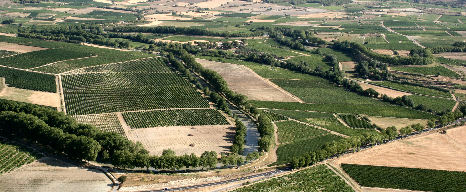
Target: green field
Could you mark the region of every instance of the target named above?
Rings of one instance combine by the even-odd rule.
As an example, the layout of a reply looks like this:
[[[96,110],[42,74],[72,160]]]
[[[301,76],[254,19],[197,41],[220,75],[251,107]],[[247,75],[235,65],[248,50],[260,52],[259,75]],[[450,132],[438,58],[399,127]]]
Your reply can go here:
[[[23,165],[33,162],[36,158],[30,153],[24,150],[19,147],[12,145],[6,144],[2,141],[0,144],[0,174],[2,174],[13,170],[22,166]]]
[[[39,91],[52,92],[56,92],[57,89],[56,86],[55,76],[47,74],[43,74],[25,71],[7,68],[5,67],[0,67],[0,77],[4,77],[6,84],[11,87],[34,90]]]
[[[374,166],[364,165],[342,164],[342,168],[357,182],[361,185],[367,187],[376,187],[387,188],[402,189],[426,191],[442,192],[446,191],[453,192],[457,192],[464,191],[466,184],[466,172],[460,172],[437,170],[421,169],[413,168],[391,167]]]
[[[407,96],[413,101],[415,106],[422,104],[422,105],[426,107],[426,109],[429,109],[436,112],[442,112],[446,111],[447,112],[451,111],[456,102],[457,101],[455,101],[451,99],[435,98],[426,96],[413,95]]]
[[[278,157],[277,164],[281,164],[290,162],[294,158],[320,149],[327,143],[332,141],[341,139],[341,137],[329,134],[328,132],[305,125],[292,121],[285,121],[283,122],[277,122],[276,124],[278,128],[278,137],[280,144],[276,152]]]
[[[123,116],[128,125],[132,128],[145,128],[165,126],[187,126],[210,125],[228,125],[229,123],[221,113],[216,110],[212,109],[200,109],[186,110],[180,109],[178,110],[162,110],[143,112],[129,112],[123,113]]]
[[[451,98],[451,94],[449,92],[443,91],[438,90],[420,86],[416,86],[412,85],[388,81],[378,82],[374,82],[374,81],[370,83],[373,84],[393,89],[411,93],[425,95],[439,97],[447,98]]]
[[[402,71],[404,72],[420,74],[429,75],[439,75],[454,78],[460,78],[460,75],[442,66],[428,67],[410,67],[401,66],[397,67],[392,67],[392,70]]]
[[[97,67],[88,69],[75,74],[62,75],[63,89],[67,112],[68,114],[77,115],[105,113],[127,111],[145,110],[165,108],[209,108],[208,101],[202,97],[200,93],[193,87],[191,83],[174,72],[169,70],[168,66],[164,65],[162,60],[156,58],[129,62],[120,66],[117,64],[111,67]],[[134,72],[128,71],[124,66],[130,67]]]
[[[351,187],[346,184],[343,180],[324,165],[320,165],[315,167],[314,167],[285,176],[272,179],[264,182],[258,183],[242,188],[235,190],[235,192],[252,192],[275,191],[295,191],[318,192],[349,192],[353,191]]]
[[[369,123],[371,122],[366,118],[351,114],[340,114],[339,117],[349,126],[353,128],[360,128],[369,129],[373,129],[376,127]]]
[[[117,115],[113,113],[109,113],[105,114],[101,114],[83,115],[77,115],[72,117],[78,122],[81,123],[94,125],[97,128],[103,131],[110,132],[118,133],[124,135],[124,130],[118,119]]]
[[[50,63],[59,61],[79,58],[92,56],[94,54],[86,51],[71,49],[73,48],[64,48],[60,49],[48,49],[39,51],[35,51],[21,54],[9,57],[4,58],[0,58],[0,65],[26,69],[31,68],[38,67]]]

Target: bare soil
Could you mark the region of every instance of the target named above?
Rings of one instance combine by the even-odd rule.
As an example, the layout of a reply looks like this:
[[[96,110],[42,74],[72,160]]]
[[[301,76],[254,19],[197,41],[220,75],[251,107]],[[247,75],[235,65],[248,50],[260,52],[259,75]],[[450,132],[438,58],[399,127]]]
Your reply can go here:
[[[7,87],[0,91],[0,98],[17,101],[21,102],[25,102],[35,104],[54,107],[59,107],[60,105],[59,95],[57,93],[53,93],[37,91],[22,89],[11,87]]]
[[[321,13],[315,13],[303,15],[298,16],[298,18],[328,18],[332,19],[337,18],[342,18],[347,16],[346,13],[342,12],[325,12]]]
[[[395,126],[398,130],[404,127],[419,123],[420,124],[425,126],[426,124],[427,126],[427,120],[423,119],[411,119],[405,118],[385,117],[374,117],[368,116],[369,120],[373,123],[374,123],[378,126],[385,129],[385,128],[393,126]]]
[[[383,49],[374,49],[376,50],[371,50],[377,53],[391,56],[395,56],[394,52],[393,50]],[[407,57],[409,55],[410,51],[404,50],[397,50],[397,51],[399,54],[399,56],[403,56]]]
[[[246,95],[249,99],[254,100],[269,101],[292,102],[302,102],[300,99],[287,92],[271,82],[263,78],[248,68],[244,66],[240,65],[210,61],[203,59],[196,59],[200,64],[207,68],[215,71],[221,75],[226,81],[229,87],[234,91],[241,94]]]
[[[189,154],[193,153],[199,155],[206,151],[215,151],[219,154],[222,152],[229,152],[235,132],[235,128],[231,125],[209,125],[207,126],[179,126],[161,127],[137,129],[130,129],[125,131],[128,138],[133,141],[142,143],[145,148],[153,155],[161,155],[164,149],[169,149],[175,151],[177,155]]]
[[[22,45],[12,43],[0,42],[0,50],[13,51],[13,52],[24,53],[36,51],[48,49],[46,48],[38,47]],[[11,36],[9,35],[8,35],[6,36]]]
[[[384,94],[390,97],[394,98],[403,96],[408,95],[413,95],[410,93],[408,93],[394,90],[369,84],[360,82],[358,80],[358,84],[365,90],[371,88],[378,92],[380,95]]]
[[[111,187],[111,182],[101,171],[80,168],[68,163],[49,157],[44,157],[39,160],[8,173],[0,175],[0,191],[46,192],[55,191],[76,191],[89,192],[96,191],[94,192],[110,191]]]
[[[466,126],[459,127],[447,130],[447,134],[434,133],[421,135],[416,137],[397,141],[391,143],[378,146],[357,153],[344,156],[335,160],[337,164],[345,163],[350,164],[356,164],[380,166],[401,167],[442,170],[457,171],[466,171],[466,143]]]
[[[435,56],[439,56],[452,59],[456,59],[466,61],[466,53],[462,52],[452,53],[454,52],[444,52],[446,53],[435,54]]]

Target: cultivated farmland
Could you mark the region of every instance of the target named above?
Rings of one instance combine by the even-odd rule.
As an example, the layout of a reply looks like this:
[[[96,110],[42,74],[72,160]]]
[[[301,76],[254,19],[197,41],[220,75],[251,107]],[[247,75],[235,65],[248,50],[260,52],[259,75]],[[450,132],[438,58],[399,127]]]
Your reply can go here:
[[[77,115],[141,110],[165,108],[209,108],[208,103],[194,87],[185,79],[173,72],[165,70],[169,66],[166,66],[144,71],[127,72],[121,73],[117,70],[109,71],[102,69],[97,72],[87,72],[76,74],[63,75],[63,88],[67,112],[68,114]],[[135,61],[133,66],[142,66],[144,68],[145,63]],[[163,62],[155,58],[149,61],[157,63]]]

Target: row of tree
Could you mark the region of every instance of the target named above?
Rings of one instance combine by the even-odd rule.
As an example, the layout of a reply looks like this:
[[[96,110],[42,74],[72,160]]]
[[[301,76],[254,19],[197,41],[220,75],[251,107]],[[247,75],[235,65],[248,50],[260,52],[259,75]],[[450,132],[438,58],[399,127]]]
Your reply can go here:
[[[208,30],[203,28],[191,27],[186,27],[164,26],[149,27],[129,26],[118,26],[108,29],[108,31],[120,33],[145,33],[164,34],[168,34],[191,35],[208,36],[231,37],[245,37],[258,36],[263,35],[259,32],[249,32],[251,31],[243,32],[237,32],[231,33],[233,32],[216,31]]]
[[[193,154],[189,155],[176,156],[172,150],[167,150],[160,156],[150,156],[140,143],[133,143],[120,134],[100,131],[94,126],[76,123],[74,119],[50,108],[30,104],[4,100],[0,100],[0,135],[11,138],[26,139],[49,147],[59,153],[61,153],[72,159],[94,161],[109,163],[117,167],[124,168],[135,168],[133,167],[147,168],[151,167],[155,169],[178,169],[184,167],[188,168],[209,167],[215,167],[218,161],[216,152],[205,152],[199,157]]]
[[[432,54],[429,49],[415,49],[410,51],[410,57],[403,57],[399,56],[393,57],[392,56],[375,53],[364,46],[358,43],[345,41],[341,42],[336,40],[331,47],[332,48],[346,53],[352,57],[358,60],[362,60],[366,57],[376,61],[390,65],[426,65],[432,63],[434,59]]]
[[[236,118],[235,120],[236,130],[234,139],[231,151],[232,152],[236,154],[242,154],[244,149],[244,147],[246,140],[246,135],[247,129],[245,125],[238,119]]]

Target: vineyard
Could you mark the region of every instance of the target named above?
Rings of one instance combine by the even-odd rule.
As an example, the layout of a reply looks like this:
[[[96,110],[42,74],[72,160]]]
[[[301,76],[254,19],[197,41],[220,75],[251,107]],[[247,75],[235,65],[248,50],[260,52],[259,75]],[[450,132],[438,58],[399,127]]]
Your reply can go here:
[[[277,122],[276,124],[278,128],[278,134],[279,142],[282,143],[287,143],[299,141],[308,139],[321,136],[328,134],[327,132],[316,128],[312,127],[293,121],[285,121],[281,122]]]
[[[339,117],[349,126],[353,128],[359,128],[370,129],[374,129],[375,127],[375,126],[371,124],[369,119],[366,117],[362,117],[358,115],[348,114],[340,114]]]
[[[431,110],[437,112],[451,111],[456,102],[455,101],[451,99],[436,98],[425,96],[411,95],[407,97],[409,98],[414,102],[415,106],[422,104],[427,110]]]
[[[327,143],[337,140],[341,139],[341,137],[329,134],[325,131],[321,130],[305,125],[292,121],[285,121],[276,123],[278,130],[278,135],[280,144],[277,150],[277,164],[287,163],[293,159],[293,157],[297,157],[307,153],[312,152],[318,150]]]
[[[124,129],[123,128],[118,119],[117,115],[113,113],[110,113],[106,114],[102,114],[82,115],[77,115],[72,117],[75,118],[77,122],[85,124],[90,124],[103,131],[110,132],[118,133],[124,135],[125,135]]]
[[[433,96],[450,98],[451,96],[449,92],[443,91],[438,90],[424,87],[411,85],[398,83],[389,81],[384,81],[382,82],[371,82],[371,84],[380,85],[378,86],[388,87],[393,89],[412,93],[417,94]]]
[[[56,85],[55,76],[51,75],[24,71],[12,69],[4,67],[0,67],[0,77],[4,77],[6,82],[9,86],[18,88],[49,92],[56,92]]]
[[[18,55],[4,58],[0,58],[0,65],[8,66],[25,69],[37,67],[46,64],[63,60],[73,59],[92,56],[92,53],[88,52],[85,52],[81,50],[76,50],[69,48],[64,48],[60,49],[49,49],[20,54]]]
[[[402,66],[398,67],[392,67],[393,70],[406,72],[411,73],[421,74],[426,75],[439,75],[454,78],[460,78],[460,75],[442,66],[428,67],[409,67]]]
[[[362,186],[401,189],[425,191],[444,192],[442,191],[457,192],[464,191],[466,184],[466,173],[464,172],[447,171],[441,170],[435,170],[412,168],[393,167],[371,166],[367,165],[343,164],[342,165],[343,170],[347,173],[357,182]]]
[[[19,147],[11,145],[0,143],[0,174],[2,174],[10,171],[23,165],[30,163],[35,160],[35,157],[33,156],[28,152],[21,150]]]
[[[123,113],[123,116],[128,125],[132,128],[144,128],[166,126],[185,126],[208,125],[225,125],[229,124],[225,117],[219,112],[214,109],[185,109],[179,109],[175,110],[160,110],[144,112],[129,112]]]
[[[66,106],[68,114],[75,115],[106,113],[124,111],[130,111],[145,110],[165,108],[209,108],[208,101],[202,97],[200,93],[185,79],[173,72],[168,70],[168,66],[162,64],[160,59],[155,58],[142,61],[127,62],[127,66],[135,70],[135,72],[122,73],[117,70],[122,69],[126,67],[110,66],[115,67],[114,71],[102,67],[98,70],[88,69],[94,72],[78,74],[68,74],[63,76],[63,87]],[[150,68],[150,66],[160,66],[155,68]]]
[[[353,191],[351,187],[346,184],[343,180],[324,165],[320,165],[315,167],[304,170],[291,174],[282,177],[274,178],[270,180],[264,182],[258,183],[242,188],[235,190],[235,192],[251,192],[274,191],[305,191],[310,192],[327,191],[349,192]]]

